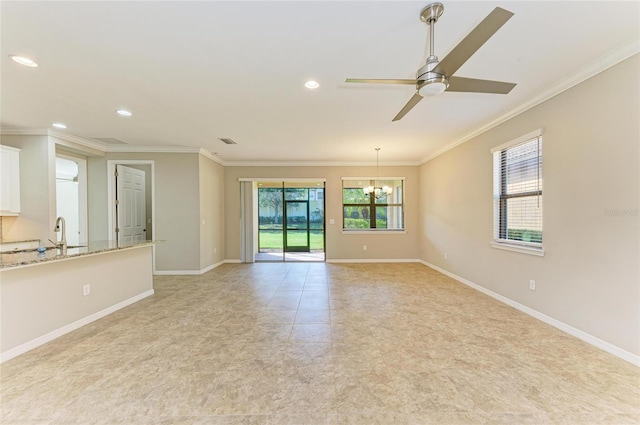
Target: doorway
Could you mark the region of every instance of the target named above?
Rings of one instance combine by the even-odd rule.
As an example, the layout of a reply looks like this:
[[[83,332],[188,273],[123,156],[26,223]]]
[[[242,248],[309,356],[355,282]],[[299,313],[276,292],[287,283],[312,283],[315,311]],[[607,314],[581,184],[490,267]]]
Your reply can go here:
[[[82,245],[86,244],[88,240],[87,209],[87,164],[85,159],[58,153],[56,156],[56,217],[64,217],[66,226],[66,237],[68,245]]]
[[[147,235],[146,196],[146,174],[144,170],[119,164],[116,167],[115,180],[116,178],[116,235],[118,242],[135,242],[147,240]]]
[[[258,249],[255,257],[255,261],[325,261],[325,232],[324,213],[325,207],[324,182],[257,182]]]
[[[310,252],[310,243],[309,202],[297,200],[285,200],[284,217],[284,252]]]
[[[153,240],[156,233],[155,224],[155,162],[151,160],[107,160],[107,169],[108,203],[109,207],[108,218],[108,239],[120,241]],[[132,233],[120,232],[122,226],[131,227]],[[153,269],[155,273],[155,245],[153,251]],[[120,208],[123,202],[129,203],[129,207]],[[126,215],[125,210],[129,210],[131,215]],[[122,187],[126,183],[128,188]],[[116,177],[117,168],[119,172]],[[145,213],[140,213],[143,209]]]

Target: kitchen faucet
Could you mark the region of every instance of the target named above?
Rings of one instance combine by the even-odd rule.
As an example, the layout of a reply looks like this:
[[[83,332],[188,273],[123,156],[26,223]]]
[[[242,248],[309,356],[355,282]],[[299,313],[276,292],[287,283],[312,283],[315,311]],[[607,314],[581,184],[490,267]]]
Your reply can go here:
[[[62,254],[66,254],[67,247],[66,234],[66,230],[65,219],[61,216],[57,218],[54,229],[54,232],[61,232],[61,237],[60,241],[55,243],[56,247],[62,251]]]

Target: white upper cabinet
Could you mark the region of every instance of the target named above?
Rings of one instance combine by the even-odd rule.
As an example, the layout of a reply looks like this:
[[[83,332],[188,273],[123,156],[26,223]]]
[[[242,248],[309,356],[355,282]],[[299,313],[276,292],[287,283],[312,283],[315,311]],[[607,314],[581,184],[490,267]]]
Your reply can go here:
[[[20,212],[20,184],[19,161],[19,155],[20,149],[0,145],[0,215],[7,216],[18,215]]]

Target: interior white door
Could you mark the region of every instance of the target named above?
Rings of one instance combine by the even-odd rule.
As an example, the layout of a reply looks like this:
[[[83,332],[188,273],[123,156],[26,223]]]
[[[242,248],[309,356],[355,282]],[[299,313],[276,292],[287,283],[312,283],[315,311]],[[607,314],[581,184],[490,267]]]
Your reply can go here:
[[[125,242],[142,241],[146,240],[145,172],[143,171],[122,165],[116,165],[116,204],[117,214],[116,233],[119,242]]]

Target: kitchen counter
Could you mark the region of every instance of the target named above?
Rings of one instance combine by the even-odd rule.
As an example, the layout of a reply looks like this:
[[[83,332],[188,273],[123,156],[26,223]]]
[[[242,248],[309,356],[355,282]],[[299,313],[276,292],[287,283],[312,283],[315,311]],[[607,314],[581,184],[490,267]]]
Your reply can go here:
[[[111,251],[127,249],[149,245],[157,243],[159,241],[141,241],[124,243],[115,241],[92,241],[84,246],[80,246],[67,249],[66,255],[62,255],[59,249],[52,247],[48,248],[45,252],[41,253],[34,250],[28,250],[16,252],[4,253],[0,254],[0,270],[37,265],[41,263],[56,261],[82,256],[93,255]]]
[[[9,244],[18,243],[35,242],[39,242],[39,239],[22,239],[18,240],[10,239],[0,239],[0,244]]]
[[[149,296],[154,295],[152,262],[154,240],[122,244],[112,241],[90,242],[86,247],[68,248],[66,255],[61,255],[59,249],[53,248],[41,254],[32,250],[1,255],[0,282],[0,362],[5,361]]]

